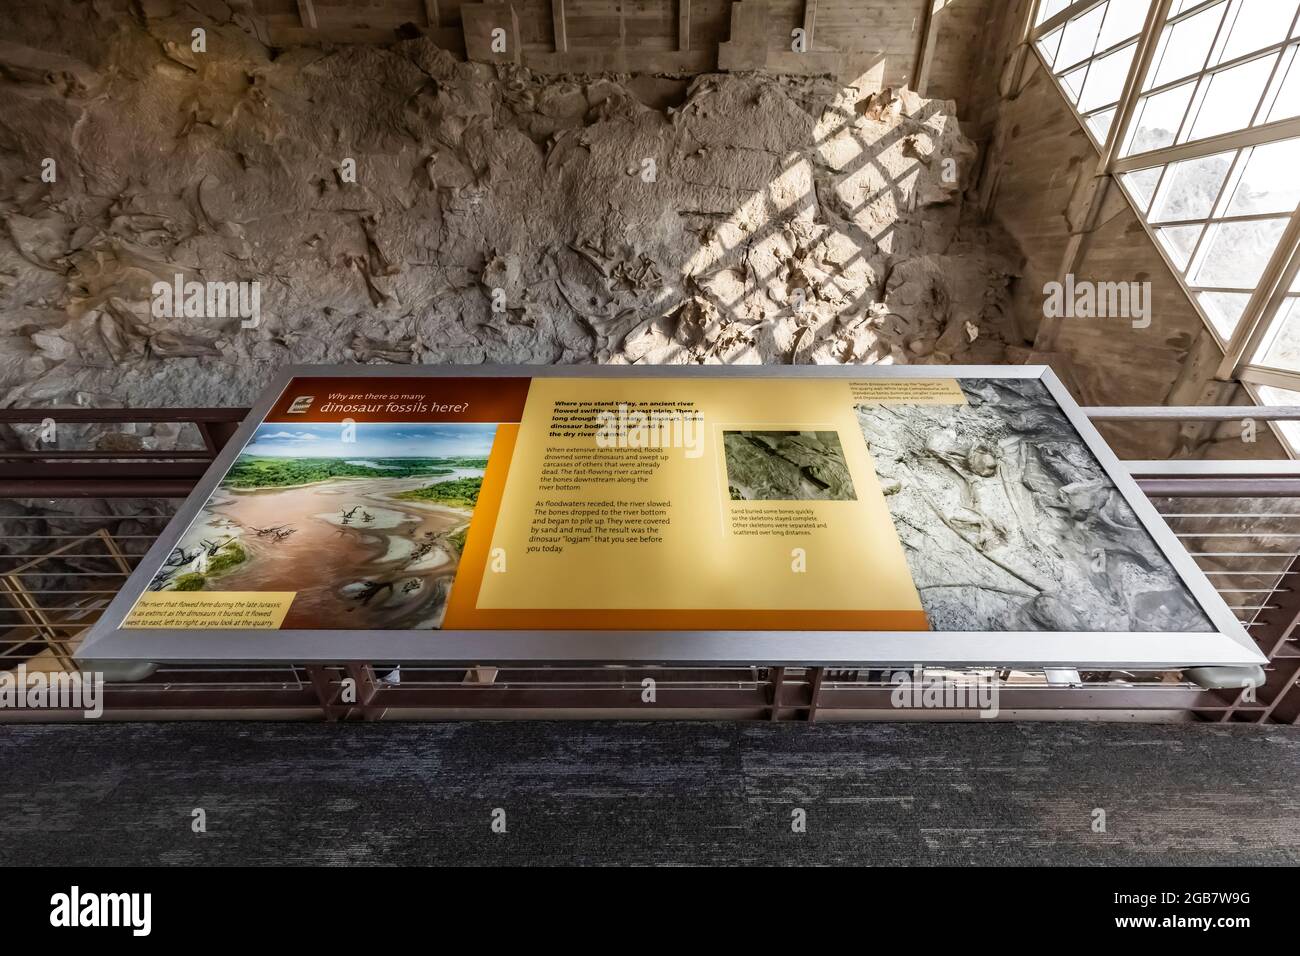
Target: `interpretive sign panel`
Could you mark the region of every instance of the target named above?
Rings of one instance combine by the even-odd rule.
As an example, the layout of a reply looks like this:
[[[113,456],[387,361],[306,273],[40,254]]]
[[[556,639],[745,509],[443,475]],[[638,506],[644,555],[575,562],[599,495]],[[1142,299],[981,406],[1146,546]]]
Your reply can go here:
[[[1260,658],[1236,621],[1048,371],[1040,368],[404,368],[296,369],[272,388],[113,604],[81,652],[84,659],[505,662],[579,661],[1173,666],[1256,663]]]

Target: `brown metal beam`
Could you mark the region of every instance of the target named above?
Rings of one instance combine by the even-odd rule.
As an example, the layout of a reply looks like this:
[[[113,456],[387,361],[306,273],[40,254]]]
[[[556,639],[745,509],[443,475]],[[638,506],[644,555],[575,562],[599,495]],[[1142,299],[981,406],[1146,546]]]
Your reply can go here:
[[[0,408],[0,424],[40,423],[49,418],[62,423],[127,423],[242,422],[251,409],[244,407],[127,409],[129,408],[95,408],[50,406],[37,408]]]

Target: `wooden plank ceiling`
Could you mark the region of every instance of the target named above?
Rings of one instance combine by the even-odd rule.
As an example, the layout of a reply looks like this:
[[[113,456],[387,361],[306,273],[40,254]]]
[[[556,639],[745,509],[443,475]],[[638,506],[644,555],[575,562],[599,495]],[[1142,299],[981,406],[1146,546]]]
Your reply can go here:
[[[995,0],[513,0],[509,2],[466,2],[462,0],[251,0],[263,41],[275,46],[333,43],[386,43],[403,36],[427,35],[456,55],[489,62],[516,62],[543,73],[626,72],[687,74],[725,70],[767,69],[795,74],[831,74],[847,83],[870,87],[936,85],[933,95],[954,97],[961,92],[962,75]],[[796,29],[804,31],[805,50],[793,50]],[[936,57],[934,47],[940,42],[953,48],[950,56]]]

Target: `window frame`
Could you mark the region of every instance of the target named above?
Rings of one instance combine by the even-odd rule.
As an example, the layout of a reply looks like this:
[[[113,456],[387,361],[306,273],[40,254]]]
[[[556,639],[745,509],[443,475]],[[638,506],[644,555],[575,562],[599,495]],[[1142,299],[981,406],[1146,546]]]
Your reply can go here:
[[[1248,148],[1300,137],[1300,116],[1266,123],[1195,140],[1180,142],[1204,97],[1209,77],[1265,56],[1274,56],[1270,74],[1250,115],[1252,124],[1265,115],[1286,77],[1278,76],[1285,63],[1292,71],[1300,69],[1300,48],[1288,62],[1288,48],[1300,45],[1300,5],[1285,36],[1277,42],[1210,65],[1226,44],[1236,0],[1200,0],[1171,17],[1176,0],[1152,0],[1119,101],[1081,114],[1039,45],[1043,38],[1107,2],[1131,2],[1135,0],[1077,0],[1038,24],[1039,11],[1045,0],[1028,3],[1023,37],[1098,153],[1097,176],[1117,184],[1192,305],[1224,352],[1219,377],[1244,383],[1253,399],[1259,401],[1258,386],[1268,386],[1300,392],[1300,371],[1270,367],[1262,363],[1263,346],[1277,337],[1290,300],[1297,297],[1296,281],[1300,271],[1300,203],[1289,213],[1213,217],[1242,164],[1249,161]],[[1251,296],[1230,338],[1224,337],[1198,298],[1199,294],[1216,290],[1188,282],[1200,250],[1216,223],[1264,220],[1287,220],[1278,242],[1254,290],[1225,290]],[[1172,163],[1234,152],[1214,205],[1204,218],[1153,223],[1149,216]],[[1156,57],[1165,29],[1198,15],[1220,3],[1225,6],[1213,40],[1198,71],[1144,90],[1148,78],[1156,68]],[[1121,154],[1144,98],[1190,83],[1194,85],[1172,145],[1129,155]],[[1156,231],[1173,226],[1202,224],[1202,231],[1185,267],[1178,265]],[[1160,174],[1145,205],[1124,181],[1123,174],[1159,168]],[[1105,141],[1099,139],[1088,118],[1110,109],[1117,110]],[[1136,41],[1129,37],[1080,61],[1088,66]],[[1283,441],[1293,454],[1300,452]]]

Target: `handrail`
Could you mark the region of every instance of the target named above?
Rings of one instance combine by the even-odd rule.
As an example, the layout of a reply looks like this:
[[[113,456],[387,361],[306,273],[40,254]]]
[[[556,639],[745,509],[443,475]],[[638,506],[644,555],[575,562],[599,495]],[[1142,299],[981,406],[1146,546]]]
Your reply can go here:
[[[1177,406],[1103,407],[1093,406],[1080,409],[1092,421],[1156,421],[1221,422],[1248,419],[1267,421],[1300,421],[1300,406]]]

